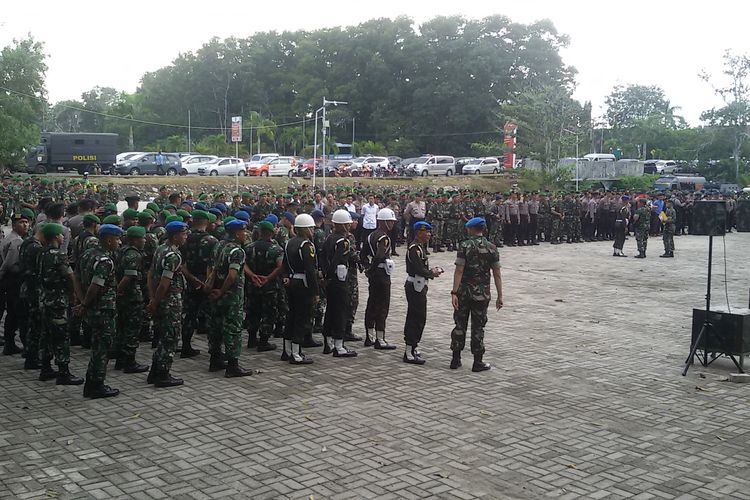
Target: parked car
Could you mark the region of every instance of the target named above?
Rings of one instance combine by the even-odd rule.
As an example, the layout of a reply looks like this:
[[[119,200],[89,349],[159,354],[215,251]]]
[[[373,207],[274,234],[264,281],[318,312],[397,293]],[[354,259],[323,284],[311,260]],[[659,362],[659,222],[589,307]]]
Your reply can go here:
[[[115,169],[116,173],[122,175],[153,175],[158,174],[156,161],[157,153],[142,153],[131,158],[116,166]],[[175,176],[179,174],[182,168],[180,159],[177,154],[169,153],[163,153],[164,159],[163,172],[169,176]]]
[[[398,156],[388,156],[387,158],[390,166],[393,168],[397,168],[400,164],[402,160],[402,158]]]
[[[456,169],[456,174],[459,175],[463,173],[462,168],[468,163],[472,160],[473,160],[477,159],[474,157],[460,157],[455,159]]]
[[[293,156],[279,156],[277,157],[268,159],[265,163],[259,165],[257,164],[252,164],[246,168],[247,174],[251,176],[260,176],[264,177],[269,176],[284,176],[291,177],[294,173],[297,167],[297,163]]]
[[[144,154],[144,152],[122,152],[124,153],[117,154],[116,157],[116,164],[119,164],[124,162],[136,156],[137,155]]]
[[[190,155],[184,157],[181,159],[182,165],[182,170],[181,175],[198,175],[198,168],[203,164],[214,160],[219,157],[212,155]]]
[[[596,153],[590,153],[592,154],[587,154],[580,160],[585,161],[599,162],[604,161],[612,161],[612,162],[616,161],[616,157],[612,154]]]
[[[465,165],[463,167],[463,173],[467,175],[474,174],[498,174],[501,168],[499,160],[495,157],[487,157],[485,158],[478,158],[470,161]]]
[[[257,165],[262,165],[271,159],[281,156],[276,153],[259,153],[253,155],[249,160],[245,162],[246,169]]]
[[[659,174],[671,174],[675,173],[678,169],[678,165],[676,161],[670,160],[654,160],[648,160],[644,162],[644,173],[652,172]]]
[[[455,160],[453,156],[426,155],[419,158],[409,166],[409,169],[413,171],[413,174],[418,176],[441,175],[452,176],[455,172]]]
[[[229,175],[234,176],[239,175],[243,176],[247,175],[245,164],[240,158],[222,157],[211,161],[198,166],[198,174],[202,176],[207,176]]]

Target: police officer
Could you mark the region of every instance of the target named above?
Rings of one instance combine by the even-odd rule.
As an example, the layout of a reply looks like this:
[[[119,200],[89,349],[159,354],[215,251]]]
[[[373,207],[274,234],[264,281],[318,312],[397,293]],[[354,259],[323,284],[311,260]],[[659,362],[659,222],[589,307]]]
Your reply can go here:
[[[347,349],[344,345],[344,337],[351,308],[351,298],[347,292],[347,279],[349,271],[350,254],[356,250],[351,245],[349,235],[352,219],[348,211],[342,209],[334,212],[332,216],[333,231],[324,242],[321,258],[321,268],[326,290],[326,296],[333,307],[326,307],[323,329],[325,343],[324,354],[333,353],[333,357],[354,357],[358,355],[355,351]]]
[[[406,266],[407,276],[405,284],[405,290],[407,301],[407,312],[404,327],[405,350],[403,361],[407,363],[423,365],[425,362],[417,348],[422,336],[426,321],[427,309],[427,280],[440,276],[444,270],[440,268],[430,268],[425,248],[430,239],[432,227],[429,223],[421,221],[414,224],[413,230],[415,237],[414,241],[408,246],[406,258]]]
[[[284,350],[281,359],[287,360],[292,364],[311,364],[313,360],[305,356],[301,351],[301,345],[307,337],[312,335],[314,309],[320,297],[318,279],[316,251],[312,241],[315,223],[309,214],[300,214],[295,219],[295,230],[296,236],[289,241],[285,249],[284,261],[287,274],[289,310],[288,320],[285,332]],[[288,344],[290,348],[290,352],[285,351]]]
[[[19,211],[12,216],[12,232],[0,241],[0,285],[6,293],[6,299],[7,311],[4,328],[5,345],[3,347],[3,355],[10,355],[18,354],[23,351],[15,343],[15,331],[19,324],[18,320],[21,309],[19,302],[19,293],[21,285],[21,271],[19,263],[19,253],[20,247],[28,232],[31,219],[28,212]],[[21,335],[21,341],[25,342],[24,335]]]
[[[459,245],[456,258],[453,285],[451,292],[455,326],[451,333],[451,347],[453,358],[449,368],[456,369],[461,366],[461,352],[464,348],[469,319],[471,317],[471,350],[474,357],[472,372],[479,372],[491,369],[490,365],[483,362],[484,346],[484,327],[487,321],[487,309],[491,299],[490,282],[490,273],[493,277],[497,293],[496,306],[498,310],[503,307],[502,283],[498,250],[483,235],[486,225],[485,220],[477,217],[469,220],[465,225],[469,237]]]
[[[384,350],[394,350],[396,346],[388,343],[385,338],[385,332],[386,322],[389,311],[391,288],[391,277],[395,266],[391,256],[392,245],[389,235],[396,221],[396,217],[393,211],[387,208],[379,210],[376,217],[377,223],[377,229],[368,235],[362,249],[364,259],[368,264],[367,274],[369,286],[369,293],[364,321],[366,334],[365,347],[374,345],[375,349]],[[375,332],[375,343],[371,340]]]

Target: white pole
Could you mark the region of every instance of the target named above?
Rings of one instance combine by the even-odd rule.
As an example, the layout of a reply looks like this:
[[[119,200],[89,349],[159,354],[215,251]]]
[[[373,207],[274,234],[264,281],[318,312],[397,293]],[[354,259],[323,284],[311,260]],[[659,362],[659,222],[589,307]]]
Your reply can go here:
[[[326,187],[325,177],[326,171],[325,163],[326,143],[326,118],[325,120],[326,113],[326,106],[325,108],[326,100],[324,96],[323,101],[322,136],[323,136],[322,151],[322,164],[323,186],[324,191]]]
[[[313,187],[315,186],[316,176],[317,151],[317,124],[318,110],[316,110],[315,115],[314,137],[314,141],[313,164]]]
[[[580,191],[579,190],[579,159],[579,149],[578,138],[578,134],[575,135],[576,141],[576,192]]]
[[[191,141],[191,116],[189,108],[188,110],[188,151],[186,152],[190,153],[192,152]]]

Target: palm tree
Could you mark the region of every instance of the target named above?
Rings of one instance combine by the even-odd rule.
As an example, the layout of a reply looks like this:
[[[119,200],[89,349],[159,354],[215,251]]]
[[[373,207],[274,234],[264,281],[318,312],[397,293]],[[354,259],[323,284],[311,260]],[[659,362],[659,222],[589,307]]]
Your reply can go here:
[[[250,151],[252,151],[253,133],[255,131],[255,138],[257,142],[257,152],[260,152],[261,141],[273,141],[276,134],[276,125],[274,121],[262,117],[257,111],[251,111],[246,121],[250,127]]]

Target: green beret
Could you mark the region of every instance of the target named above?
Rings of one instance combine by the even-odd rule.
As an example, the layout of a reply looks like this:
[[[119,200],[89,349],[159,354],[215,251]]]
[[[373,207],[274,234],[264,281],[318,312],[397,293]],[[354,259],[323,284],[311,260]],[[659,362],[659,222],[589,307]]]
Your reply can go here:
[[[208,220],[211,224],[212,223],[216,222],[217,218],[218,217],[214,214],[209,212],[207,212]]]
[[[163,185],[159,187],[159,191],[166,190],[167,190],[167,186],[165,185]]]
[[[158,213],[160,213],[160,215],[166,218],[167,217],[169,217],[173,215],[172,213],[166,210],[162,210]]]
[[[41,229],[42,233],[45,237],[51,237],[64,234],[64,226],[60,224],[48,222],[43,225]]]
[[[149,202],[147,205],[147,209],[149,209],[153,211],[154,213],[158,213],[160,210],[157,204],[152,202]]]
[[[132,226],[127,229],[126,233],[127,237],[136,238],[141,238],[145,237],[146,231],[144,227],[140,226]]]
[[[226,216],[222,221],[223,224],[225,224],[232,221],[237,219],[233,216]]]
[[[208,213],[208,212],[201,210],[194,210],[192,213],[192,217],[195,221],[196,220],[200,219],[209,220]]]
[[[178,215],[183,218],[183,222],[185,219],[192,218],[191,214],[188,212],[184,210],[181,209],[176,211],[176,215]]]
[[[121,226],[122,222],[122,221],[121,217],[115,214],[113,214],[105,217],[102,221],[103,224],[112,224],[116,225]]]
[[[170,215],[166,218],[166,222],[167,224],[171,222],[184,222],[182,217],[178,215]]]
[[[263,220],[258,224],[258,228],[262,230],[265,230],[273,232],[274,230],[274,225],[269,221]]]
[[[174,209],[175,210],[178,208],[174,206],[176,205],[170,204],[168,204],[164,206],[164,210]]]
[[[134,209],[130,208],[129,208],[124,211],[122,215],[123,219],[136,219],[138,216],[138,211]]]
[[[154,215],[153,214],[150,210],[146,209],[145,211],[139,212],[137,217],[139,221],[143,221],[151,219],[155,219]]]
[[[208,197],[209,196],[205,193],[201,193],[198,197],[199,200],[202,201],[207,199]]]
[[[93,214],[85,214],[83,218],[83,222],[86,223],[90,223],[92,222],[97,224],[101,224],[100,218],[97,216]]]
[[[23,208],[19,211],[22,216],[31,220],[35,219],[35,216],[34,211],[28,208]]]
[[[242,192],[241,195],[243,197],[251,197],[251,194],[248,192]]]
[[[85,190],[84,189],[80,189],[75,192],[76,195],[81,195],[85,194]]]

